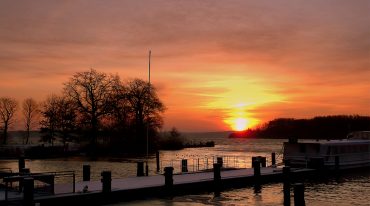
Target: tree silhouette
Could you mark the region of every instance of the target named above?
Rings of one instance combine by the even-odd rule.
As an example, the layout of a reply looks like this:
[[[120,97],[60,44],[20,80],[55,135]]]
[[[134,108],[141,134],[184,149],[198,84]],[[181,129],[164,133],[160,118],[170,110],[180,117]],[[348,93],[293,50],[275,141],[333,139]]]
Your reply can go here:
[[[58,133],[63,143],[63,144],[65,148],[68,141],[72,141],[73,137],[72,134],[75,130],[77,126],[77,109],[75,105],[71,100],[66,97],[59,97],[57,101],[57,125],[56,123]]]
[[[59,97],[55,95],[50,95],[42,104],[41,112],[42,116],[42,120],[40,122],[41,128],[41,132],[45,134],[42,137],[42,141],[47,142],[53,145],[53,141],[55,140],[56,136],[57,127],[58,121],[58,99]]]
[[[109,76],[104,73],[100,73],[93,69],[89,71],[85,72],[79,72],[74,75],[65,85],[64,90],[66,94],[76,106],[79,112],[82,116],[87,121],[90,126],[91,144],[96,145],[97,143],[97,139],[100,121],[103,117],[111,112],[112,104],[112,96],[111,94],[113,90],[112,86],[114,81],[113,77]]]
[[[33,99],[32,98],[28,98],[24,100],[22,104],[22,110],[26,132],[26,139],[25,144],[28,144],[30,135],[30,131],[34,125],[36,117],[37,117],[38,113],[38,106],[37,102]]]
[[[130,105],[134,118],[137,141],[141,142],[145,142],[146,132],[148,127],[150,131],[154,132],[155,131],[162,126],[163,122],[161,114],[165,109],[164,105],[157,96],[156,89],[151,85],[147,82],[140,79],[134,79],[128,83],[126,97]]]
[[[335,115],[333,116],[320,116],[309,119],[278,118],[270,121],[261,127],[249,130],[243,135],[246,137],[279,138],[287,138],[294,137],[292,138],[311,139],[341,139],[345,138],[350,132],[363,130],[366,131],[370,130],[370,116],[348,115]],[[238,135],[234,132],[231,137]]]
[[[42,141],[51,143],[53,146],[53,142],[56,138],[60,138],[65,147],[67,142],[72,140],[72,133],[75,131],[77,122],[77,114],[78,116],[77,110],[75,106],[71,100],[65,97],[61,96],[51,95],[47,99],[42,105],[41,112],[43,120],[40,123],[42,127],[42,132],[44,135]]]
[[[2,97],[1,99],[0,97],[0,120],[3,125],[3,144],[7,144],[8,131],[9,127],[13,122],[14,118],[14,115],[17,109],[18,105],[17,101],[15,99],[6,97]]]

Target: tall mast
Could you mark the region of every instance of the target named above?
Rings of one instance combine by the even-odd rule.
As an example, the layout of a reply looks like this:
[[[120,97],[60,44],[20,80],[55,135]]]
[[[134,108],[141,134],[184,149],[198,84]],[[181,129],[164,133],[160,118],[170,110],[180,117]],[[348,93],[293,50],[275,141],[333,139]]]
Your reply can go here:
[[[149,60],[148,67],[148,71],[149,77],[148,75],[149,81],[149,86],[150,86],[151,80],[150,76],[151,78],[150,74],[151,75],[150,65],[151,67],[151,50],[149,50]],[[150,89],[150,87],[148,88]]]
[[[148,146],[149,142],[149,120],[147,123],[147,127],[146,144],[146,175],[148,176],[149,169],[148,164],[148,156],[149,144]],[[148,66],[148,71],[149,87],[149,96],[150,94],[150,90],[151,84],[150,77],[151,73],[150,69],[151,63],[151,50],[149,50],[149,54],[148,59],[149,57]]]

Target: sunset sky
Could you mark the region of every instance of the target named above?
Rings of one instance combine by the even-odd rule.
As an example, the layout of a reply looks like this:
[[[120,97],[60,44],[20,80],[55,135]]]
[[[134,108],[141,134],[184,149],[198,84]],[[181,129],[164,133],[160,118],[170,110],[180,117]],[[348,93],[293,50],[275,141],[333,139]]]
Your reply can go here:
[[[117,74],[124,80],[135,78],[147,79],[148,51],[152,51],[152,82],[158,89],[159,95],[166,106],[164,130],[176,126],[180,131],[216,131],[236,129],[245,129],[278,117],[308,118],[319,115],[350,114],[370,115],[370,0],[364,0],[289,0],[219,0],[120,0],[38,0],[28,1],[0,0],[0,96],[14,97],[20,101],[29,96],[42,101],[52,93],[60,93],[64,83],[75,73],[93,68],[101,72]]]

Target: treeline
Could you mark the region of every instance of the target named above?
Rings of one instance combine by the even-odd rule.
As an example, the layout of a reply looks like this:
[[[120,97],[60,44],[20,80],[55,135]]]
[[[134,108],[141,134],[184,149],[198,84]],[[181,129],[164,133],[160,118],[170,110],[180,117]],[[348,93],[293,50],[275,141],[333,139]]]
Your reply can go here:
[[[52,94],[45,100],[41,102],[37,102],[32,98],[25,99],[21,105],[22,120],[27,134],[24,141],[26,145],[29,141],[30,131],[39,128],[41,132],[42,141],[52,144],[56,141],[63,142],[66,146],[68,142],[88,142],[88,148],[90,152],[97,152],[99,148],[110,148],[106,151],[118,151],[142,153],[146,151],[146,143],[148,138],[149,144],[149,150],[154,150],[158,143],[158,132],[163,124],[162,114],[166,108],[157,95],[156,88],[150,83],[140,79],[135,79],[125,82],[121,81],[119,75],[107,74],[92,69],[85,72],[79,72],[75,74],[65,83],[60,95]],[[16,112],[19,112],[19,104],[15,99],[8,97],[0,97],[0,120],[1,140],[2,144],[7,144],[9,127],[16,121]]]
[[[304,119],[282,118],[276,119],[269,122],[261,126],[254,129],[249,129],[245,131],[232,133],[229,137],[265,138],[288,138],[292,137],[300,139],[341,139],[346,138],[347,134],[353,131],[370,131],[370,116],[348,115],[337,115],[335,116],[321,116],[310,119]]]

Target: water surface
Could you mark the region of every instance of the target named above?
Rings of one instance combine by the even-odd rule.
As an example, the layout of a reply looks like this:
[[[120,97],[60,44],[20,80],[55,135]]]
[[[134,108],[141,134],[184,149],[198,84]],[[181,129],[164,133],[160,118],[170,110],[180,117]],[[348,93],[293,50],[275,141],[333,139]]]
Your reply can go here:
[[[216,147],[204,148],[192,148],[176,151],[160,151],[161,167],[173,165],[175,168],[175,172],[180,172],[180,159],[188,159],[189,171],[211,167],[215,157],[222,156],[227,165],[233,167],[250,167],[252,156],[266,156],[269,164],[271,152],[276,152],[277,156],[277,161],[281,163],[282,155],[281,156],[283,140],[269,139],[231,139],[223,137],[209,137],[200,139],[204,141],[214,140],[216,144]],[[112,205],[149,205],[153,206],[158,205],[187,205],[191,206],[206,205],[282,205],[283,201],[282,184],[277,183],[263,185],[259,188],[249,187],[234,189],[229,189],[221,193],[219,197],[215,197],[213,193],[209,193],[195,194],[175,197],[171,199],[150,199],[118,203]],[[369,205],[370,199],[370,174],[366,171],[347,174],[337,178],[305,182],[306,205],[330,206],[337,205],[341,206],[350,205]],[[77,157],[75,158],[40,160],[26,160],[26,167],[30,168],[32,172],[74,170],[76,174],[76,181],[82,181],[82,165],[87,164],[91,165],[92,175],[92,180],[100,180],[100,173],[104,170],[111,170],[113,178],[122,178],[136,175],[136,161],[145,161],[145,159],[135,158],[105,158],[98,161],[91,161],[86,158]],[[0,160],[0,167],[5,167],[12,168],[15,172],[19,164],[14,160]],[[149,158],[150,175],[158,174],[155,170],[155,158],[152,154]],[[56,182],[71,181],[62,178]],[[193,141],[200,141],[195,136]]]

